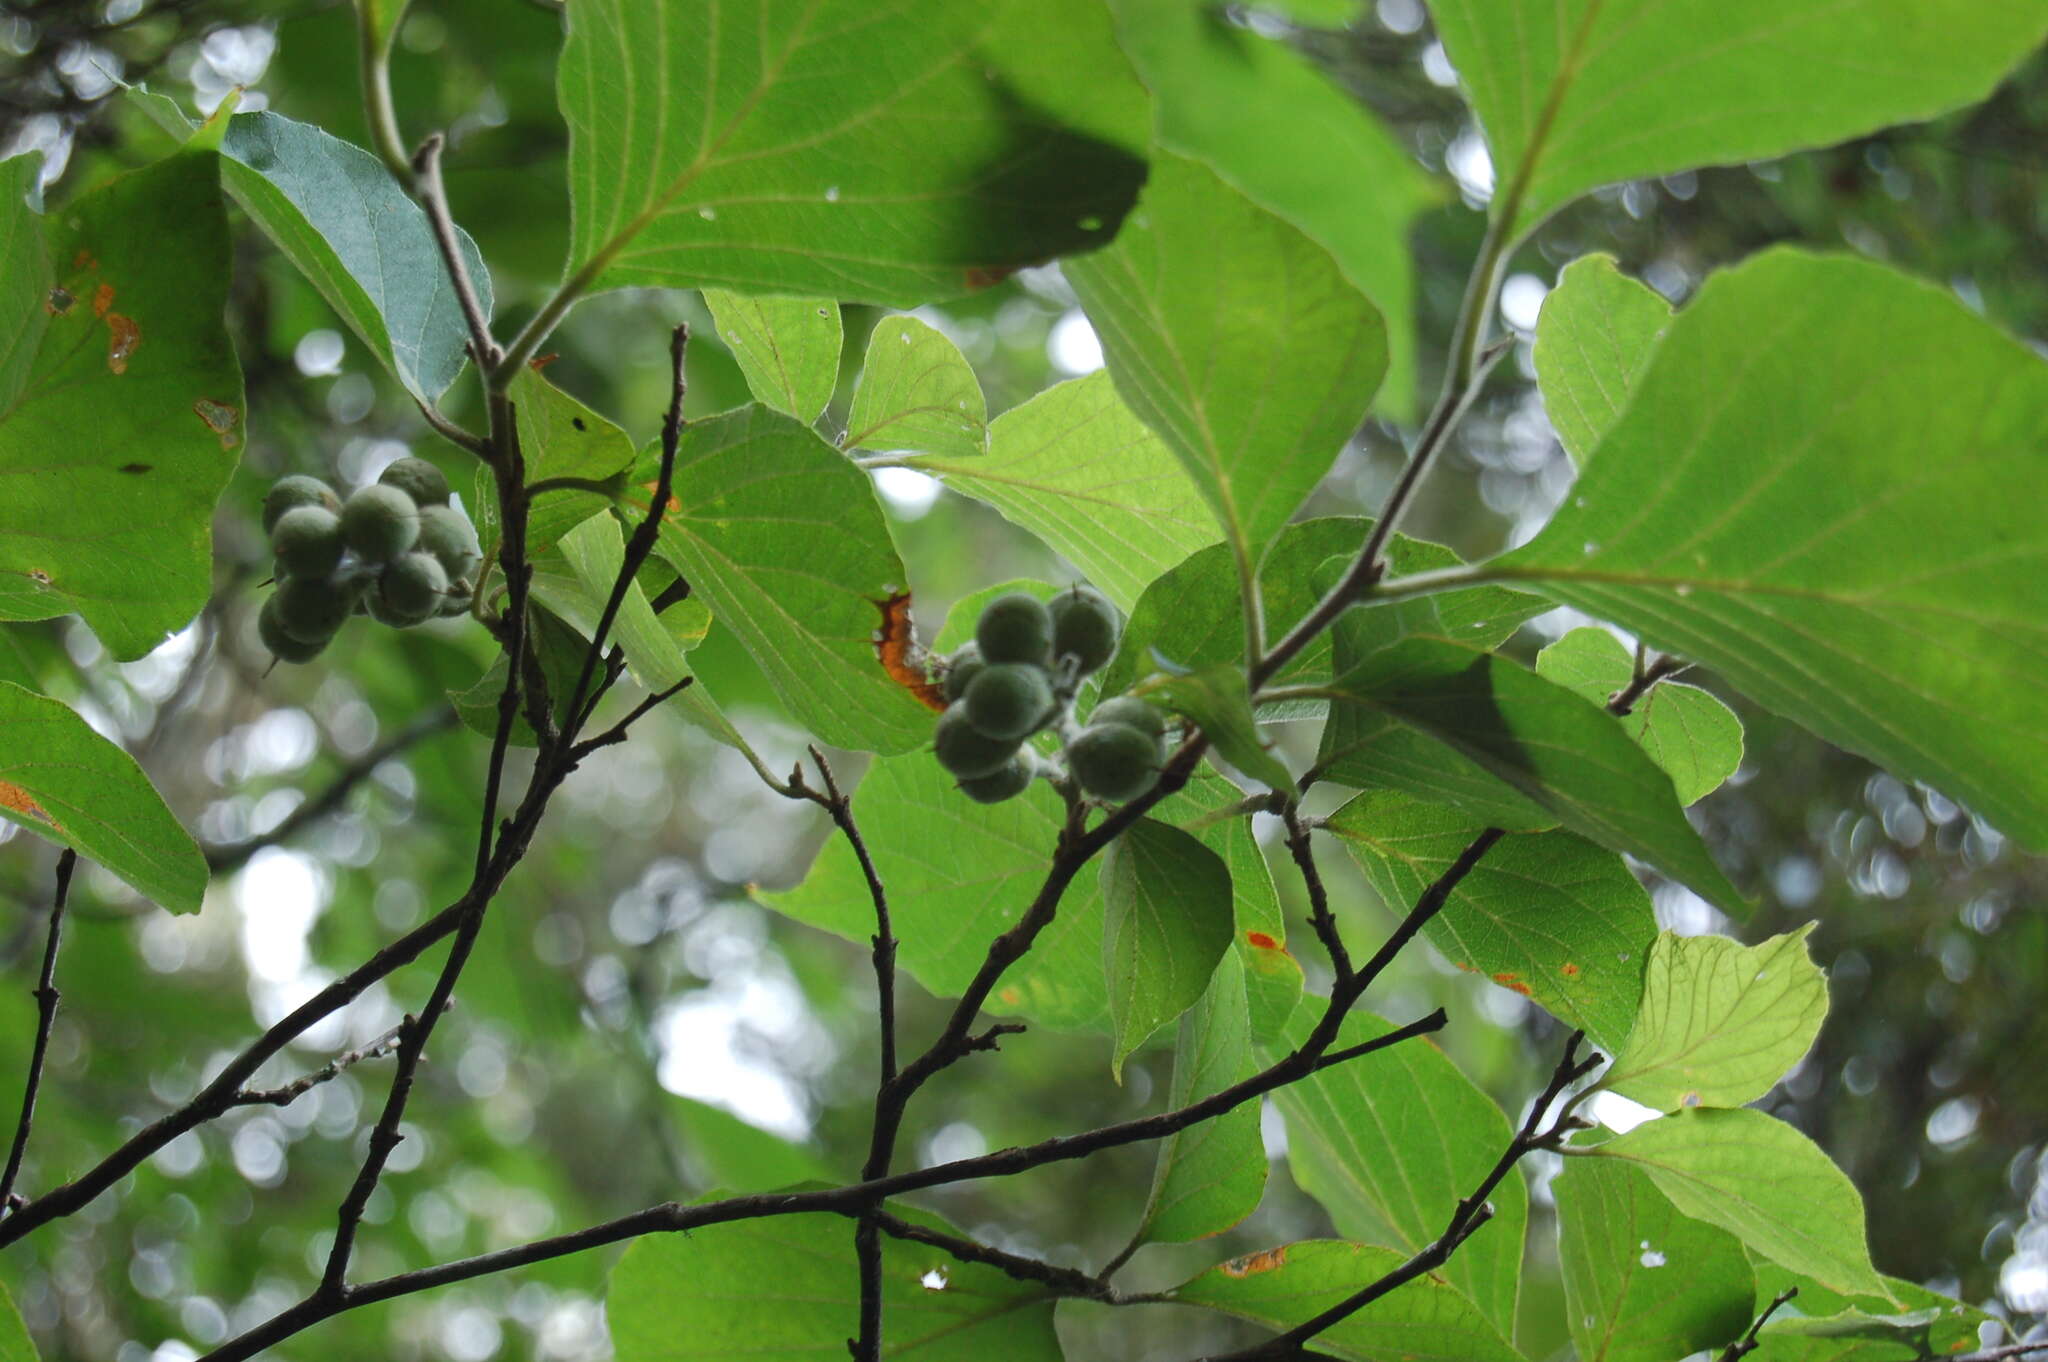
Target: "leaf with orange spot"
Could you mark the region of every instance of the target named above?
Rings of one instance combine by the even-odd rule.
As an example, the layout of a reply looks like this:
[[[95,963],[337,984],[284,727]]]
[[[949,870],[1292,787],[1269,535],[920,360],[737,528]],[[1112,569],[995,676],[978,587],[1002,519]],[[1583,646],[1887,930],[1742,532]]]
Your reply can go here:
[[[173,912],[197,911],[209,873],[201,852],[168,809],[132,757],[96,732],[68,706],[14,684],[0,681],[0,816],[80,852]]]
[[[243,402],[241,375],[223,322],[231,265],[216,155],[189,148],[81,195],[58,218],[42,219],[15,190],[24,161],[9,161],[0,177],[0,333],[10,337],[0,361],[0,506],[0,620],[34,620],[78,613],[119,660],[139,658],[198,613],[212,588],[211,516],[236,462],[238,438],[225,441],[198,403],[237,413]],[[139,464],[153,469],[146,479],[125,472]]]

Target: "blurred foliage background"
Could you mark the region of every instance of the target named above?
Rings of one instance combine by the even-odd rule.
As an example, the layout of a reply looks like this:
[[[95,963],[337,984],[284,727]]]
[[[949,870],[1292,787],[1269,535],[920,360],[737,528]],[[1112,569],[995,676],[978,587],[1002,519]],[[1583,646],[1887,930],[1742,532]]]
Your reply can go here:
[[[66,995],[24,1187],[53,1186],[190,1092],[260,1027],[458,892],[467,875],[485,743],[442,719],[446,692],[474,681],[492,648],[474,625],[360,633],[322,664],[269,672],[252,627],[266,556],[256,512],[269,480],[302,470],[354,485],[405,451],[468,473],[294,272],[248,232],[242,235],[231,305],[250,389],[249,457],[216,516],[217,592],[201,618],[147,660],[118,666],[76,622],[8,627],[0,650],[132,750],[212,854],[218,872],[203,915],[173,920],[99,872],[80,878],[58,981]],[[876,1056],[866,953],[770,914],[750,894],[795,882],[827,830],[817,812],[766,792],[736,755],[669,719],[589,764],[558,799],[534,853],[499,900],[369,1217],[360,1271],[377,1276],[554,1232],[672,1197],[852,1172],[864,1147]],[[1835,1005],[1817,1048],[1767,1102],[1826,1146],[1865,1192],[1879,1267],[1982,1303],[2024,1333],[2048,1310],[2047,871],[1957,806],[1744,706],[1749,754],[1738,778],[1695,810],[1725,868],[1763,906],[1740,933],[1753,939],[1813,918]],[[1473,556],[1528,537],[1567,491],[1571,473],[1535,395],[1527,343],[1544,292],[1568,260],[1599,249],[1678,302],[1712,269],[1781,239],[1878,256],[1938,281],[2025,338],[2048,336],[2048,62],[2035,60],[1978,110],[1809,155],[1608,188],[1554,219],[1510,264],[1502,317],[1521,336],[1408,525]],[[371,1061],[285,1109],[246,1108],[173,1144],[88,1210],[0,1254],[0,1268],[49,1359],[181,1362],[293,1301],[315,1277],[384,1072]],[[140,82],[208,112],[229,92],[363,143],[349,6],[329,0],[17,0],[0,15],[0,150],[41,150],[52,204],[165,151],[161,136],[111,96]],[[520,322],[560,271],[569,225],[552,76],[562,16],[549,0],[418,0],[400,38],[395,91],[407,134],[448,129],[451,198],[493,269],[501,319]],[[1376,0],[1344,31],[1296,29],[1253,5],[1218,16],[1295,49],[1385,122],[1445,188],[1414,228],[1423,392],[1431,390],[1491,186],[1485,151],[1419,0]],[[601,1251],[346,1315],[274,1355],[576,1359],[604,1357]],[[1112,1084],[1106,1039],[1034,1031],[945,1074],[912,1109],[911,1157],[939,1161],[1156,1109],[1170,1060],[1155,1047]],[[580,306],[559,334],[552,379],[646,438],[665,400],[666,329],[692,321],[690,411],[715,412],[747,396],[694,295],[623,291]],[[1127,1239],[1151,1177],[1147,1148],[929,1197],[968,1233],[1068,1263],[1098,1265]],[[1101,358],[1059,272],[1048,267],[926,315],[976,363],[996,413]],[[955,597],[1008,576],[1072,574],[991,512],[898,469],[880,476],[928,638]],[[1447,1048],[1514,1113],[1548,1071],[1560,1029],[1516,996],[1456,972],[1419,945],[1370,1003],[1398,1018],[1448,1004]],[[0,1093],[11,1104],[33,1029],[32,985],[56,850],[0,824]],[[1121,1312],[1068,1303],[1061,1321],[1075,1358],[1179,1358],[1226,1341],[1229,1325],[1156,1306]],[[1128,1270],[1133,1286],[1162,1285],[1223,1256],[1329,1230],[1280,1163],[1255,1217],[1217,1242],[1146,1249]],[[418,965],[304,1037],[270,1073],[281,1082],[389,1029],[432,980]],[[695,656],[707,684],[783,768],[802,748],[738,648],[716,631]],[[1375,420],[1340,457],[1310,511],[1369,514],[1399,468],[1402,430]],[[1532,1160],[1538,1211],[1523,1302],[1525,1352],[1541,1359],[1567,1347],[1541,1186],[1554,1169]],[[1330,843],[1322,848],[1349,932],[1364,938],[1392,920]],[[1699,899],[1667,888],[1656,900],[1664,924],[1689,933],[1729,927]],[[905,1035],[928,1036],[944,1006],[906,984]],[[848,376],[877,313],[846,310]],[[1550,616],[1519,640],[1529,650],[1576,621]],[[331,814],[293,815],[339,787]]]

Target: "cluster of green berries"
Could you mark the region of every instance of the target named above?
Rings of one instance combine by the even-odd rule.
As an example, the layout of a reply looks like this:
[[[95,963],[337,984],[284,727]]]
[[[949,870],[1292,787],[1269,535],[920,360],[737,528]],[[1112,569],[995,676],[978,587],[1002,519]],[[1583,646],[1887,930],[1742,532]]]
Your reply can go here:
[[[276,482],[265,496],[263,520],[276,558],[276,590],[258,615],[258,632],[264,644],[280,660],[302,664],[321,653],[351,614],[367,614],[382,623],[401,628],[467,612],[482,556],[474,525],[450,500],[450,484],[438,468],[423,459],[405,456],[387,467],[376,484],[362,487],[343,501],[328,484],[314,477],[293,474]]]
[[[1046,602],[1017,592],[990,601],[977,621],[975,640],[954,652],[944,665],[943,686],[948,706],[936,723],[935,756],[969,797],[984,803],[997,803],[1022,793],[1042,770],[1038,756],[1025,742],[1048,728],[1059,732],[1068,772],[1086,795],[1118,803],[1143,795],[1156,782],[1164,755],[1165,721],[1159,710],[1134,697],[1118,697],[1097,705],[1085,726],[1075,724],[1071,709],[1081,680],[1107,663],[1116,651],[1122,624],[1114,605],[1094,590],[1075,585]]]

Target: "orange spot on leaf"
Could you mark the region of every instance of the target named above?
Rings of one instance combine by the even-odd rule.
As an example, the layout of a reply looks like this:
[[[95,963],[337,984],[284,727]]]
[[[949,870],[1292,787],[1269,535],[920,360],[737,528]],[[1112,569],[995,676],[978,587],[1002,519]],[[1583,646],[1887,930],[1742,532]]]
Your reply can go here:
[[[1022,1001],[1022,994],[1015,986],[1006,986],[1000,991],[999,996],[1004,1003],[1013,1006],[1019,1005]]]
[[[559,358],[559,352],[550,352],[535,357],[529,361],[529,367],[534,371],[538,372]]]
[[[131,318],[123,314],[110,312],[104,315],[109,330],[108,367],[116,375],[126,373],[129,359],[141,343],[141,333],[138,324]]]
[[[1455,968],[1463,972],[1474,973],[1478,972],[1476,967],[1466,962],[1460,961],[1454,961]]]
[[[1247,933],[1246,938],[1249,944],[1256,948],[1264,950],[1276,950],[1280,948],[1279,944],[1270,934],[1254,931]]]
[[[910,592],[900,592],[875,603],[881,615],[881,624],[873,636],[877,658],[886,674],[927,708],[935,712],[944,712],[946,704],[942,688],[931,680],[915,635]]]
[[[990,287],[1002,282],[1015,272],[1015,267],[970,267],[965,271],[964,280],[969,289],[980,289]]]
[[[1275,1270],[1284,1265],[1287,1249],[1284,1245],[1230,1260],[1221,1265],[1221,1270],[1228,1276],[1239,1278]]]
[[[678,496],[672,492],[668,504],[667,511],[672,514],[678,514],[682,511],[683,507]],[[658,486],[658,482],[651,481],[643,485],[644,490],[648,493],[651,501],[652,497]]]
[[[72,262],[74,270],[97,270],[98,264],[88,249],[80,248],[76,253]]]
[[[1567,962],[1561,968],[1561,973],[1568,978],[1576,978],[1581,972],[1580,967],[1574,963]]]
[[[37,819],[55,827],[55,821],[34,799],[25,789],[8,781],[0,780],[0,805],[17,813]]]
[[[105,318],[110,311],[115,297],[115,291],[112,285],[102,281],[95,290],[92,306],[95,317]]]

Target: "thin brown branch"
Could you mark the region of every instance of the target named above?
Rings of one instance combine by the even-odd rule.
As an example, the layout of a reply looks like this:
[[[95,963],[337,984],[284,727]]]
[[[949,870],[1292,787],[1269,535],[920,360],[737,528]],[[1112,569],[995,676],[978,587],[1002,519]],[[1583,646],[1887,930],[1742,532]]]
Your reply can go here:
[[[1314,860],[1310,829],[1300,817],[1298,808],[1290,802],[1282,807],[1281,813],[1287,832],[1286,845],[1300,872],[1309,901],[1311,925],[1328,954],[1334,975],[1340,984],[1349,982],[1352,971],[1349,955],[1330,909],[1326,885]]]
[[[17,1208],[13,1190],[23,1162],[30,1135],[49,1042],[61,996],[54,982],[68,892],[78,859],[76,851],[67,847],[60,855],[56,865],[55,888],[38,982],[32,993],[38,1008],[38,1022],[25,1081],[21,1109],[4,1171],[0,1173],[0,1220]]]
[[[271,1089],[243,1089],[235,1095],[234,1105],[259,1105],[286,1106],[308,1091],[339,1076],[343,1072],[361,1062],[382,1057],[394,1051],[403,1033],[403,1025],[392,1028],[368,1044],[344,1053],[320,1068],[305,1074],[285,1085]]]
[[[1732,1343],[1720,1353],[1717,1362],[1736,1362],[1760,1346],[1760,1332],[1772,1316],[1783,1306],[1799,1294],[1799,1287],[1793,1286],[1781,1290],[1765,1308],[1757,1315],[1743,1335]]]
[[[382,765],[427,739],[456,726],[459,716],[451,705],[443,705],[418,717],[346,765],[321,793],[302,803],[267,833],[208,851],[206,859],[210,871],[216,876],[236,870],[262,849],[287,842],[301,830],[339,810],[350,794]]]
[[[487,372],[502,360],[504,354],[491,335],[489,324],[460,248],[459,238],[448,206],[440,162],[445,140],[441,134],[433,133],[422,142],[412,158],[415,194],[425,212],[469,331],[472,354],[481,369]]]
[[[1039,1285],[1058,1296],[1086,1299],[1112,1305],[1127,1303],[1123,1294],[1083,1272],[1000,1250],[967,1238],[910,1222],[885,1211],[877,1211],[865,1219],[893,1238],[938,1248],[959,1261],[993,1267],[1014,1279]]]

